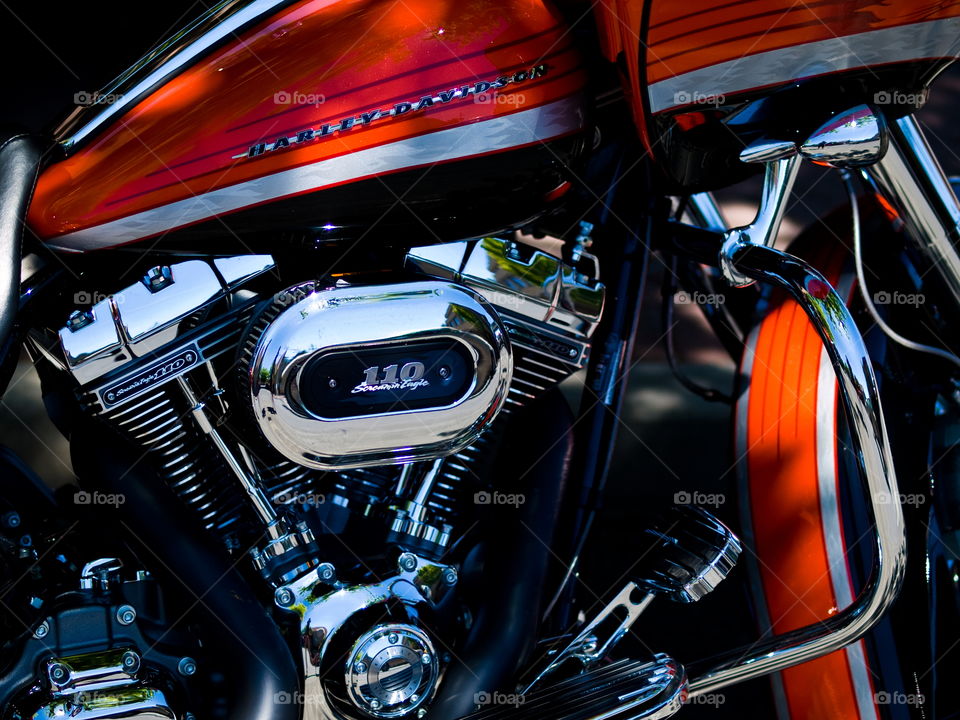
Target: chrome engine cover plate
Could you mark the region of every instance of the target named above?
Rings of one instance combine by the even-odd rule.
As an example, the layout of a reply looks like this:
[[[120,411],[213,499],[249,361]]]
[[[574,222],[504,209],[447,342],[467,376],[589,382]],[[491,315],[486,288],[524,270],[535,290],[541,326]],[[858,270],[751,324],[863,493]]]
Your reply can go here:
[[[251,399],[257,423],[270,444],[290,460],[309,467],[326,470],[403,463],[446,456],[471,445],[502,408],[512,375],[512,355],[505,327],[491,306],[473,291],[447,282],[424,281],[373,286],[340,286],[315,290],[283,310],[259,337],[249,368]]]

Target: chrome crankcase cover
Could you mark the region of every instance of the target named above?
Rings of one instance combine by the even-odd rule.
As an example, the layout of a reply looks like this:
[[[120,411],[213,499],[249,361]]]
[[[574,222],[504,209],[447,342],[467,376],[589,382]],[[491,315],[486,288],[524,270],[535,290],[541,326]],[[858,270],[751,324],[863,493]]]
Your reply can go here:
[[[302,288],[291,288],[285,295],[297,299],[268,325],[256,344],[248,371],[255,419],[269,443],[293,462],[313,468],[329,470],[425,460],[453,454],[474,442],[503,406],[512,376],[512,355],[506,331],[495,311],[482,297],[466,288],[438,280],[381,285],[312,288],[302,298]]]

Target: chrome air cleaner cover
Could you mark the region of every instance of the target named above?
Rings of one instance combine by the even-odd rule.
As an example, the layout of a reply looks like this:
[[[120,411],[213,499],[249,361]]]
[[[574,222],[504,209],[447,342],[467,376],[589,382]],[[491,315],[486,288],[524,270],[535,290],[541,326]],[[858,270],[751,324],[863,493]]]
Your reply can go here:
[[[471,444],[496,416],[505,399],[512,373],[512,356],[506,332],[493,307],[471,290],[447,282],[424,281],[382,285],[293,288],[279,296],[295,300],[269,323],[256,343],[248,371],[252,403],[257,423],[270,444],[290,460],[309,467],[328,470],[424,460],[452,454]]]

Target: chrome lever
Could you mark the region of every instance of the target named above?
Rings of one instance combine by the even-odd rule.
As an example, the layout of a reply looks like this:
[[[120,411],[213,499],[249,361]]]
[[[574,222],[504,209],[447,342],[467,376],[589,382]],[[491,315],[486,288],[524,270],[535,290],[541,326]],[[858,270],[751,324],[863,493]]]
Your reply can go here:
[[[723,276],[732,287],[747,287],[756,281],[737,270],[731,259],[737,248],[746,244],[772,246],[778,234],[786,208],[786,203],[791,193],[799,170],[800,160],[795,143],[788,141],[776,141],[764,139],[750,144],[740,154],[741,161],[749,163],[765,163],[765,171],[762,194],[756,217],[749,225],[731,229],[724,234],[725,240],[720,253],[720,268]]]

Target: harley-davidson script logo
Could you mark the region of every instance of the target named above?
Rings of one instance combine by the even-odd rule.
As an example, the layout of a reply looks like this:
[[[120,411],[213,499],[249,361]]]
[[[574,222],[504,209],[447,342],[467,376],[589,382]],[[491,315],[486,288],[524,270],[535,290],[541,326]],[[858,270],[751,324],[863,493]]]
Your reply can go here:
[[[482,81],[438,92],[435,94],[397,103],[391,107],[373,109],[335,123],[305,128],[290,136],[282,136],[271,142],[263,142],[252,145],[246,153],[236,155],[231,159],[252,158],[277,150],[300,145],[329,137],[339,133],[366,126],[381,120],[398,117],[472,97],[495,97],[498,90],[508,86],[540,78],[546,75],[549,69],[548,65],[542,64],[507,75],[501,75],[489,81]]]

